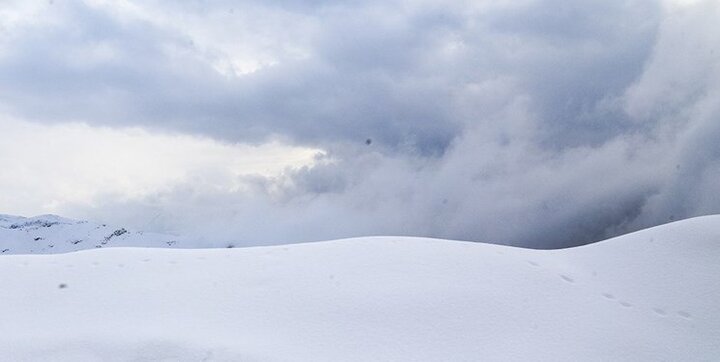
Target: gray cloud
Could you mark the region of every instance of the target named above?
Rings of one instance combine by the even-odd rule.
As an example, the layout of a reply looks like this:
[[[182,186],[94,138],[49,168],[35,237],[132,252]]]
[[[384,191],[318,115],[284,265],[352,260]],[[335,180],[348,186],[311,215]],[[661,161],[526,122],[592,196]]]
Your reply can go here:
[[[146,3],[143,15],[114,12],[112,8],[57,1],[43,13],[49,23],[28,24],[10,32],[2,46],[7,55],[0,58],[0,102],[9,112],[44,123],[74,120],[113,126],[139,125],[156,129],[202,134],[235,142],[259,142],[278,135],[291,142],[325,148],[332,162],[288,172],[281,178],[246,180],[253,192],[219,193],[201,184],[189,184],[150,198],[120,203],[108,198],[100,209],[67,208],[68,212],[99,218],[116,218],[139,226],[204,235],[213,230],[206,243],[233,241],[250,244],[311,240],[370,234],[395,234],[446,237],[536,247],[558,247],[581,244],[675,219],[720,211],[716,180],[720,172],[718,140],[719,32],[712,26],[720,10],[710,1],[681,8],[653,1],[608,1],[595,3],[549,0],[545,1],[493,2],[282,2],[271,5],[255,2]],[[231,76],[217,71],[218,65],[246,50],[278,61],[247,75]],[[158,214],[154,225],[145,225],[149,215]]]
[[[202,45],[193,43],[193,32],[182,33],[160,21],[133,16],[115,16],[106,8],[91,7],[74,2],[57,2],[41,16],[62,19],[52,26],[31,24],[11,42],[9,55],[0,64],[5,105],[19,114],[41,120],[75,120],[114,125],[137,124],[188,132],[199,132],[236,141],[256,141],[276,132],[301,143],[324,144],[375,137],[379,144],[394,149],[411,146],[425,154],[441,154],[466,125],[477,123],[476,116],[457,115],[454,102],[466,93],[465,87],[501,78],[517,83],[523,92],[528,92],[550,127],[554,142],[575,138],[587,142],[598,138],[598,128],[605,132],[612,127],[587,126],[595,120],[577,121],[592,111],[598,99],[623,89],[637,74],[649,50],[657,9],[647,3],[628,8],[621,4],[585,8],[570,4],[574,10],[559,14],[538,12],[539,5],[560,9],[569,4],[516,5],[481,11],[469,11],[465,6],[442,8],[390,2],[368,2],[321,6],[316,4],[297,16],[286,15],[290,28],[314,28],[296,37],[309,54],[301,59],[283,59],[279,65],[242,78],[226,79],[212,69],[213,54]],[[173,17],[175,12],[192,10],[164,3],[155,6],[168,8],[159,15]],[[256,4],[249,9],[260,15],[269,11],[293,11],[299,7],[258,9]],[[232,13],[220,18],[231,32],[236,29]],[[191,9],[201,14],[213,13],[207,5],[194,4]],[[268,27],[282,33],[273,22],[254,25],[262,32]],[[645,24],[636,24],[639,16],[651,19]],[[231,7],[231,3],[220,3],[219,10]],[[555,29],[561,19],[564,33]],[[238,3],[238,13],[248,4]],[[565,135],[569,130],[577,134],[570,138]]]

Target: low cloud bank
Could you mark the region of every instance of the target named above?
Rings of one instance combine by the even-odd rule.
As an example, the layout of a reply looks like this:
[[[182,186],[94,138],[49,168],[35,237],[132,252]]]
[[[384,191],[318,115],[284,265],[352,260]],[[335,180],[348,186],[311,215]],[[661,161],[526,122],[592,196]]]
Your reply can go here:
[[[288,2],[272,6],[251,2],[219,2],[197,8],[154,2],[126,9],[104,6],[102,2],[56,6],[58,12],[48,16],[56,32],[35,32],[32,24],[22,24],[2,46],[13,51],[0,58],[1,91],[6,112],[39,122],[74,120],[113,126],[135,126],[200,134],[234,142],[262,143],[270,137],[281,137],[288,142],[325,150],[325,156],[312,167],[290,169],[278,177],[243,177],[244,189],[220,191],[209,182],[188,181],[151,196],[120,201],[111,197],[95,200],[94,206],[65,204],[60,211],[79,216],[129,223],[133,226],[196,235],[200,243],[264,244],[383,234],[415,235],[493,242],[543,249],[578,245],[678,219],[720,211],[720,52],[719,5],[715,2],[678,3],[610,1],[594,4],[554,1],[456,2],[447,7],[435,2]],[[48,78],[59,86],[47,87]]]

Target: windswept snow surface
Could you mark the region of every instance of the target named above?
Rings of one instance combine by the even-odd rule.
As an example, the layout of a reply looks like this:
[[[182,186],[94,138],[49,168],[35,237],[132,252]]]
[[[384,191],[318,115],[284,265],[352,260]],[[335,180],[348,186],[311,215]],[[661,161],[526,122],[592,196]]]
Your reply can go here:
[[[0,257],[0,359],[10,361],[520,361],[707,361],[720,359],[720,216],[685,220],[578,248],[544,251],[485,244],[420,238],[372,237],[283,246],[200,250],[178,249],[105,248],[58,255],[8,255]]]

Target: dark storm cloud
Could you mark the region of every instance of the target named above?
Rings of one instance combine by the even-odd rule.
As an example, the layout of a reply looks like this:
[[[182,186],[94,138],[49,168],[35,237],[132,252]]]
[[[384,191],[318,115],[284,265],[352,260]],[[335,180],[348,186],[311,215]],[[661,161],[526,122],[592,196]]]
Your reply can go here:
[[[379,145],[397,149],[404,145],[425,154],[441,154],[466,125],[478,122],[475,118],[455,114],[455,102],[466,85],[506,76],[528,91],[551,128],[549,133],[574,132],[574,137],[556,137],[552,140],[576,144],[595,139],[612,127],[587,126],[595,120],[576,121],[594,108],[596,101],[609,93],[619,91],[635,77],[649,50],[657,9],[645,3],[632,7],[620,4],[588,7],[550,2],[544,6],[561,11],[541,11],[536,4],[467,12],[463,6],[441,8],[391,2],[332,4],[310,4],[301,17],[314,24],[317,32],[306,41],[308,58],[281,60],[280,65],[243,77],[227,79],[215,71],[190,34],[176,33],[149,19],[115,16],[105,7],[89,7],[78,2],[57,2],[40,17],[63,19],[50,27],[41,23],[18,30],[0,67],[4,104],[20,115],[41,120],[75,120],[114,125],[137,124],[188,132],[206,133],[236,141],[256,141],[272,134],[282,134],[300,143],[324,144],[375,137]],[[279,4],[266,11],[297,11],[298,3],[286,8]],[[184,7],[212,12],[205,3],[192,3]],[[105,50],[111,55],[93,58],[93,54]],[[561,20],[565,33],[555,30]],[[232,25],[232,15],[221,18]],[[648,24],[636,24],[641,15]],[[248,3],[237,3],[240,12]],[[232,4],[218,3],[221,10]]]
[[[402,234],[456,238],[537,247],[577,245],[675,219],[720,211],[714,179],[718,174],[718,69],[718,32],[712,25],[719,8],[712,1],[682,8],[653,1],[617,1],[587,2],[551,0],[509,2],[274,2],[236,2],[146,3],[144,15],[114,12],[112,7],[56,2],[56,8],[42,15],[56,21],[26,25],[11,32],[0,61],[0,93],[4,109],[41,122],[75,120],[114,126],[139,125],[159,129],[208,135],[233,142],[261,142],[270,136],[329,150],[328,160],[312,168],[290,171],[282,178],[245,180],[255,192],[219,193],[204,185],[189,184],[155,197],[119,205],[110,200],[90,216],[118,215],[117,210],[130,210],[127,217],[145,217],[151,208],[161,215],[162,228],[202,234],[226,224],[219,238],[236,238],[248,243],[296,241],[371,234]],[[245,49],[275,56],[277,63],[237,77],[217,71],[218,63],[244,54]]]
[[[447,85],[434,83],[423,75],[414,75],[415,58],[426,50],[428,40],[419,29],[404,25],[395,30],[394,24],[372,24],[373,18],[346,26],[341,22],[358,16],[351,9],[329,10],[339,20],[323,22],[319,13],[312,20],[319,23],[323,33],[312,47],[309,59],[291,59],[269,70],[242,77],[229,79],[217,73],[204,53],[197,48],[190,37],[168,31],[146,19],[125,19],[111,16],[106,9],[89,7],[79,3],[59,4],[52,6],[62,15],[42,13],[47,17],[60,17],[62,22],[48,26],[41,24],[18,30],[7,55],[0,64],[4,104],[17,114],[42,121],[80,120],[95,124],[124,125],[143,125],[187,132],[205,133],[235,141],[257,141],[273,134],[280,134],[301,143],[328,143],[372,135],[392,148],[412,141],[424,152],[440,152],[459,129],[458,123],[447,114]],[[93,60],[93,52],[111,52],[105,59],[102,55]]]

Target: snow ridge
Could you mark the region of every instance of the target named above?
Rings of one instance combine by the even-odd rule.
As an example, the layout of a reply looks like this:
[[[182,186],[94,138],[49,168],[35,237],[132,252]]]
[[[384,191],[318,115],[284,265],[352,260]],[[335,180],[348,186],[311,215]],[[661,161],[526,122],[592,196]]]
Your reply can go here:
[[[720,356],[720,225],[720,215],[675,222],[586,246],[554,250],[535,250],[487,244],[411,237],[371,237],[269,247],[200,249],[100,248],[58,255],[0,255],[0,293],[0,350],[5,361],[490,361],[711,361]],[[29,233],[98,227],[88,222],[10,229],[18,220],[8,220],[0,232]],[[137,233],[107,227],[98,235],[109,238],[108,245],[120,245]]]

